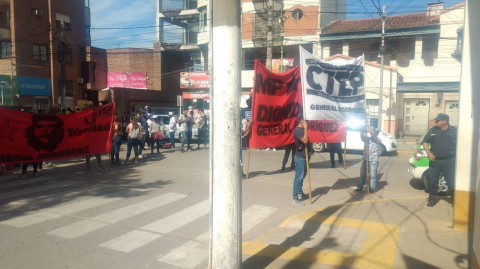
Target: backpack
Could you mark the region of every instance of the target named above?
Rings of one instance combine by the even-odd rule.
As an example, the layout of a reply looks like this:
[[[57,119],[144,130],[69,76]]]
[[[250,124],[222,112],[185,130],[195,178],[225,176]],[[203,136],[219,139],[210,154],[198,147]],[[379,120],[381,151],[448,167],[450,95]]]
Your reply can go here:
[[[141,132],[140,127],[136,127],[138,128],[131,128],[133,129],[129,132],[128,137],[134,140],[140,140],[141,138]]]

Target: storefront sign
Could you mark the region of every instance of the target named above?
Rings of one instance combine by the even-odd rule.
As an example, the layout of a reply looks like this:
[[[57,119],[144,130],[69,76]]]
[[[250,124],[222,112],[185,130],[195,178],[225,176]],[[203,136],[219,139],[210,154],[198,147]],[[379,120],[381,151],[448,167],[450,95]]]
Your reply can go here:
[[[108,72],[108,88],[120,88],[141,89],[147,89],[147,77],[145,73],[137,72]]]
[[[180,88],[183,89],[209,89],[210,87],[209,78],[210,80],[208,73],[206,72],[181,72],[180,75]]]
[[[51,96],[51,81],[48,79],[38,78],[22,77],[18,77],[17,80],[19,92],[20,95],[25,96]]]
[[[206,100],[210,99],[210,95],[207,93],[186,93],[184,92],[182,96],[184,100],[185,99],[202,99]]]

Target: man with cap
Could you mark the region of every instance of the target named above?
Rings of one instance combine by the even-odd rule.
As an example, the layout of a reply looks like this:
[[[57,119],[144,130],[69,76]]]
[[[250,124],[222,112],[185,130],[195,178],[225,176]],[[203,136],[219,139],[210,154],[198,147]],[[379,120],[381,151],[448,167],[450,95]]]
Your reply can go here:
[[[453,194],[455,183],[455,164],[457,135],[457,128],[449,125],[449,116],[445,114],[439,113],[435,119],[435,126],[428,131],[423,140],[423,146],[430,162],[427,174],[428,189],[429,195],[427,206],[432,207],[437,203],[436,196],[438,190],[438,184],[440,175],[442,172],[448,184],[448,191]]]
[[[169,122],[169,137],[171,145],[171,148],[175,148],[175,136],[176,128],[177,124],[176,119],[173,113],[174,112],[169,112],[168,115],[170,119]]]

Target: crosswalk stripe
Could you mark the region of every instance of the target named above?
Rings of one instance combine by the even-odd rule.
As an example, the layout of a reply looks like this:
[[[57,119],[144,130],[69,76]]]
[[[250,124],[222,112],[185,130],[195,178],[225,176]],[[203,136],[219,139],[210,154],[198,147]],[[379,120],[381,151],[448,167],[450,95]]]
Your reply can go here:
[[[94,197],[96,198],[84,199],[68,204],[64,205],[60,205],[49,208],[22,216],[15,217],[1,222],[0,223],[19,228],[23,228],[31,225],[58,218],[64,215],[72,214],[83,210],[99,206],[104,204],[113,202],[122,199],[120,198],[114,198]]]
[[[179,247],[171,251],[167,254],[158,259],[159,261],[168,264],[177,266],[188,269],[195,268],[201,263],[207,260],[208,254],[207,248],[205,247],[205,243],[208,243],[210,235],[208,230],[195,238],[196,241],[190,241]],[[242,212],[242,234],[244,234],[269,217],[279,209],[260,205],[253,205]]]
[[[170,252],[166,255],[160,258],[159,261],[168,264],[177,266],[183,268],[195,268],[201,263],[208,259],[208,248],[204,246],[204,244],[198,242],[190,241],[180,247]]]
[[[35,213],[23,216],[21,216],[6,220],[0,222],[2,224],[18,228],[22,228],[49,220],[55,219],[61,217],[61,215],[59,214],[49,212],[41,211]]]
[[[186,195],[175,193],[168,193],[141,202],[106,213],[97,216],[92,218],[74,223],[48,232],[48,234],[70,239],[73,239],[94,231],[103,228],[109,224],[113,224],[125,219],[135,216],[153,209],[157,208],[186,197]]]
[[[209,200],[205,200],[201,202],[176,213],[146,225],[140,228],[142,230],[155,232],[162,233],[168,233],[180,227],[201,217],[205,215],[209,212]]]
[[[96,221],[88,220],[82,220],[82,221],[74,223],[74,224],[59,228],[51,231],[46,234],[48,234],[58,236],[63,238],[72,239],[73,239],[88,233],[102,228],[108,225],[108,224]]]
[[[112,224],[128,218],[148,211],[154,209],[183,198],[187,196],[186,195],[175,193],[168,193],[163,195],[135,204],[114,210],[110,212],[102,214],[92,218],[94,220],[95,220]]]
[[[132,251],[159,238],[163,236],[162,235],[154,233],[136,230],[130,232],[112,240],[100,244],[100,246],[114,250],[125,252],[127,253]]]
[[[242,216],[242,233],[246,233],[254,227],[277,211],[277,208],[259,205],[253,205],[243,211]]]

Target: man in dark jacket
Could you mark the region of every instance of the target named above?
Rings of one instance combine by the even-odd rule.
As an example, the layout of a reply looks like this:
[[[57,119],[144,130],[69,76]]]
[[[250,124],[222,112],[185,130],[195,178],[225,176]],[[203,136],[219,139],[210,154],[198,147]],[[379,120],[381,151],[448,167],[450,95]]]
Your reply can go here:
[[[428,173],[427,174],[429,196],[427,206],[432,207],[436,204],[436,195],[438,191],[438,185],[440,174],[443,173],[448,185],[448,189],[451,194],[453,194],[455,183],[455,164],[457,135],[457,129],[449,125],[449,116],[445,114],[440,113],[435,119],[436,126],[430,129],[424,138],[423,142],[423,146],[427,154],[428,159],[430,160]]]

